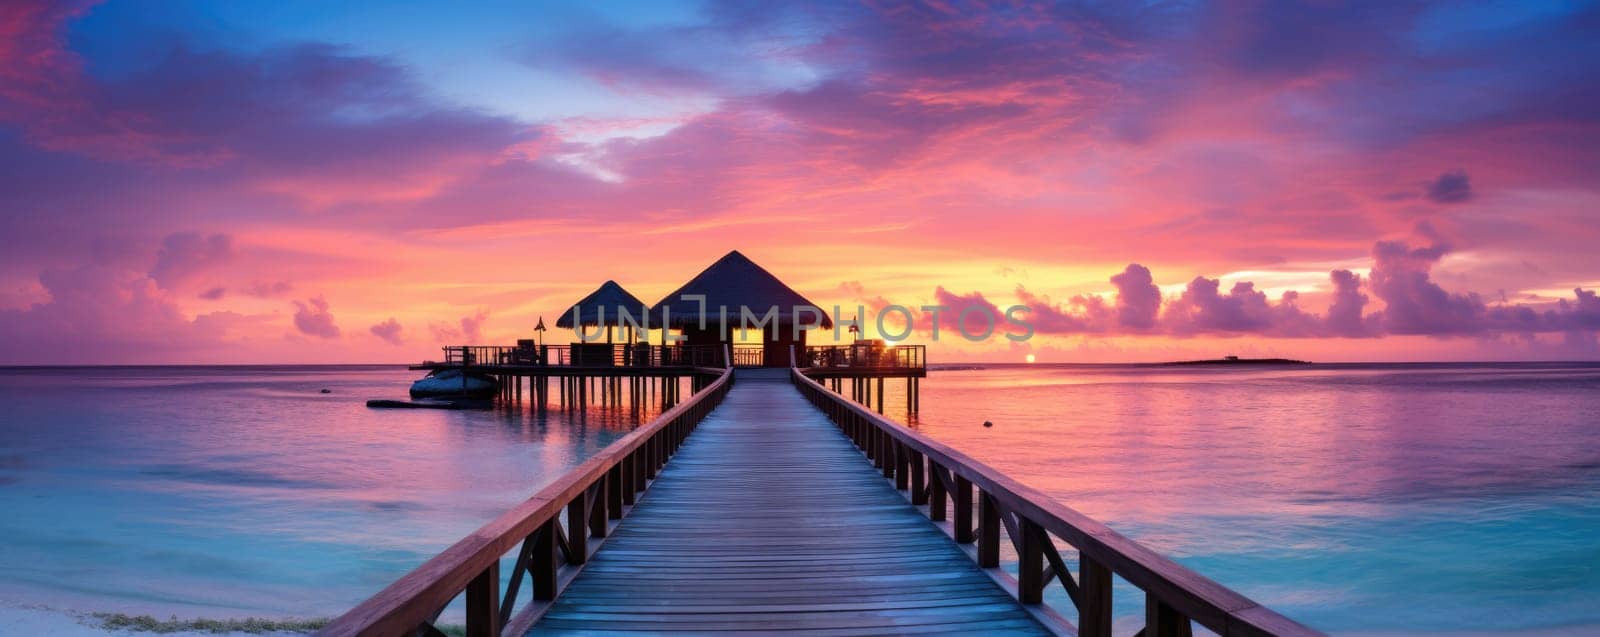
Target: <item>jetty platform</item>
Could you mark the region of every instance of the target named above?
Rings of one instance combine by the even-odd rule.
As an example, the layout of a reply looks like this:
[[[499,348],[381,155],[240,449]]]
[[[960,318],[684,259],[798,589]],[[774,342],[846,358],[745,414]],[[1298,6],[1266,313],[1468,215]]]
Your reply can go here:
[[[531,634],[565,634],[572,632],[807,630],[838,634],[869,634],[1004,631],[1015,634],[1048,634],[1039,623],[893,488],[826,416],[795,391],[783,369],[739,369],[735,386],[683,446],[620,527],[534,627]]]
[[[442,635],[439,625],[462,625],[469,636],[635,632],[705,634],[1047,633],[1060,635],[1182,637],[1200,626],[1218,635],[1320,635],[976,460],[875,412],[861,394],[845,395],[810,377],[802,367],[737,369],[732,365],[681,370],[697,376],[683,400],[325,626],[320,635]],[[1143,613],[1114,616],[1113,596],[1133,592]]]

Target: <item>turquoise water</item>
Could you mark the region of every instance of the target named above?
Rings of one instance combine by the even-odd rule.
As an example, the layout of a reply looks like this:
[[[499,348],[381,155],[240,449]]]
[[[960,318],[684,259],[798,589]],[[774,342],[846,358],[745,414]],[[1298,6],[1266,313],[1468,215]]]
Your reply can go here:
[[[901,391],[891,383],[885,407],[898,417],[1274,609],[1327,632],[1405,634],[1539,631],[1560,634],[1600,634],[1600,365],[1342,365],[1292,369],[1203,369],[1118,366],[1009,366],[935,372],[924,382],[921,415],[908,419]],[[1130,629],[1137,626],[1143,597],[1122,589],[1117,610]]]
[[[368,398],[404,398],[410,380],[420,374],[399,368],[122,368],[0,371],[0,510],[0,596],[10,602],[85,610],[211,617],[238,616],[311,617],[336,615],[435,554],[631,429],[635,417],[626,411],[595,409],[573,416],[522,409],[488,411],[370,410],[363,405]]]
[[[1123,366],[1015,367],[934,371],[924,383],[922,411],[911,423],[1220,581],[1311,626],[1342,634],[1551,632],[1600,635],[1600,367],[1561,365],[1465,366],[1457,365],[1203,370]],[[625,411],[594,409],[574,418],[522,409],[470,412],[367,410],[366,398],[400,398],[415,373],[396,368],[316,367],[308,368],[130,368],[0,371],[0,600],[82,610],[213,616],[333,616],[369,595],[629,430],[635,418]],[[1122,589],[1117,610],[1130,630],[1141,599]],[[889,412],[906,419],[899,387],[890,383]]]

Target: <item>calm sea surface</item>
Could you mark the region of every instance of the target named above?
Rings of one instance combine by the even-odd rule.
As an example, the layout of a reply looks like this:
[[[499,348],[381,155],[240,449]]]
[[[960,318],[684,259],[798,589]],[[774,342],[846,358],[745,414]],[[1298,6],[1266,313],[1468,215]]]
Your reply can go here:
[[[924,383],[921,415],[908,418],[900,388],[891,382],[886,411],[1198,570],[1310,625],[1341,634],[1540,630],[1592,635],[1600,625],[1600,365],[1365,365],[1278,369],[1209,369],[1120,366],[1010,366],[934,371]],[[636,418],[620,410],[541,416],[527,409],[467,412],[367,410],[367,398],[400,398],[415,373],[396,368],[313,367],[305,368],[127,368],[0,371],[0,599],[84,610],[203,616],[329,616],[354,604],[629,430]],[[1120,590],[1119,614],[1137,614],[1137,597]]]

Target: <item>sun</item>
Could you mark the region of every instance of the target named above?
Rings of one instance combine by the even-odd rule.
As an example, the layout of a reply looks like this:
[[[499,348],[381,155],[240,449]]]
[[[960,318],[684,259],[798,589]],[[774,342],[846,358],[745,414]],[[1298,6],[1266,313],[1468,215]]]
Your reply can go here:
[[[1035,354],[1030,353],[1025,356],[1025,361],[1028,363],[1034,363],[1036,360]]]

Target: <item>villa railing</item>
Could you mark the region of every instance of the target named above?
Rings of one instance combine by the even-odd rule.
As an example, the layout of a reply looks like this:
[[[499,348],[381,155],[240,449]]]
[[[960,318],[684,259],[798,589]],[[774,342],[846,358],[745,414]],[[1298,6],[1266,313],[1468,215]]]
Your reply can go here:
[[[1112,627],[1112,574],[1145,592],[1145,627],[1137,634],[1143,637],[1191,636],[1191,620],[1223,636],[1264,635],[1310,636],[1322,634],[1297,623],[1169,559],[1039,492],[956,450],[883,417],[812,380],[796,368],[791,371],[792,381],[813,404],[822,409],[886,476],[961,545],[974,545],[977,564],[1004,582],[1019,601],[1063,622],[1062,616],[1043,607],[1045,591],[1052,581],[1059,582],[1076,613],[1078,636],[1109,637]],[[1013,578],[999,570],[1002,532],[1018,555],[1018,575]],[[1074,577],[1057,542],[1079,553],[1079,571]]]
[[[736,345],[732,346],[733,363],[735,367],[762,367],[765,363],[765,346],[759,345]]]
[[[654,345],[643,343],[577,343],[566,345],[520,345],[514,346],[456,345],[443,347],[443,365],[493,366],[631,367],[725,367],[728,351],[721,345]],[[810,369],[923,369],[926,365],[926,348],[922,345],[851,344],[806,347],[797,360],[798,366]],[[766,363],[766,346],[758,344],[732,345],[731,354],[735,366],[759,367]]]
[[[873,369],[896,368],[923,369],[926,364],[926,345],[905,345],[885,346],[870,344],[853,344],[849,345],[809,346],[797,358],[796,365],[805,368],[864,368]]]
[[[327,625],[316,634],[327,636],[442,634],[434,624],[447,606],[465,591],[465,631],[468,636],[522,635],[560,593],[607,536],[699,422],[724,398],[734,380],[731,366],[713,380],[695,376],[696,391],[690,398],[615,442],[511,510],[488,523]],[[515,548],[516,562],[502,596],[500,562]],[[531,580],[532,601],[519,612],[514,609],[524,579]]]
[[[443,347],[445,365],[496,366],[632,367],[724,367],[726,353],[722,345],[684,345],[664,346],[641,343],[578,343],[567,345],[529,345],[507,346],[461,345]]]

